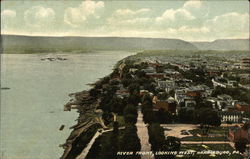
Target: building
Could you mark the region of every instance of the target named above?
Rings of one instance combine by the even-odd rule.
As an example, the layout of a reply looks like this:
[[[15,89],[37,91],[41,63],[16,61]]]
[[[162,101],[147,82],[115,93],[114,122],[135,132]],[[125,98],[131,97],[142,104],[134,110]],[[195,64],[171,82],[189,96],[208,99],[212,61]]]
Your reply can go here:
[[[220,94],[222,95],[218,95],[217,98],[221,100],[224,100],[230,102],[233,100],[231,96],[226,94]]]
[[[239,111],[250,112],[250,104],[248,104],[244,102],[237,102],[235,105],[236,110]]]
[[[176,114],[176,109],[177,103],[173,97],[170,97],[166,100],[160,100],[156,97],[158,96],[154,96],[152,102],[154,105],[154,109],[158,109],[156,110],[162,109],[169,112],[173,114]]]
[[[175,89],[176,86],[174,81],[170,80],[165,80],[167,81],[157,81],[157,84],[158,88],[163,89],[167,92],[169,92],[171,90]]]
[[[242,121],[243,117],[241,112],[233,112],[223,111],[219,111],[218,114],[220,116],[222,124],[223,123],[229,122],[236,123],[242,123]]]
[[[147,67],[146,69],[142,69],[142,71],[144,71],[146,73],[155,73],[156,71],[154,67]]]
[[[241,68],[244,69],[250,69],[250,58],[243,58],[241,61]]]
[[[239,139],[243,139],[242,138],[247,140],[249,144],[250,142],[250,129],[248,125],[248,127],[244,127],[234,126],[235,127],[231,127],[229,130],[228,137],[229,140],[233,142],[237,142]]]
[[[161,79],[165,78],[165,73],[146,73],[146,77],[147,76],[151,78],[157,79]]]
[[[178,104],[182,102],[184,102],[184,98],[186,97],[186,93],[185,88],[178,88],[180,89],[176,89],[175,92],[175,97],[174,97]]]
[[[120,76],[120,79],[123,75],[123,72],[126,65],[127,64],[123,63],[121,64],[120,64],[118,68]]]
[[[223,81],[223,82],[218,80],[215,78],[213,78],[212,81],[214,87],[221,86],[219,87],[227,88],[227,81]]]

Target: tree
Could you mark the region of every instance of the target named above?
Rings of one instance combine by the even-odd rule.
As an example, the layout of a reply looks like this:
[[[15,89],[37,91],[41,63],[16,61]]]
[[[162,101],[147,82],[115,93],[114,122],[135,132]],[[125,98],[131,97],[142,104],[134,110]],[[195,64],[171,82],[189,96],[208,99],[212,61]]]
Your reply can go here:
[[[164,143],[163,149],[165,150],[163,151],[179,151],[181,146],[181,140],[178,138],[172,136],[168,136]]]
[[[157,66],[156,68],[156,72],[159,73],[163,73],[164,71],[164,67],[162,66]]]
[[[152,99],[149,94],[145,94],[142,99],[143,106],[144,104],[145,106],[147,102],[148,104],[151,105],[152,105]]]
[[[119,128],[118,130],[119,126],[119,123],[116,121],[114,121],[113,126],[113,132],[116,136],[118,134]]]
[[[134,92],[131,94],[130,95],[128,99],[128,102],[129,104],[138,105],[138,104],[140,101],[140,96],[138,92]]]
[[[165,110],[161,108],[157,113],[156,111],[156,116],[158,120],[158,122],[162,124],[165,123],[171,123],[173,119],[172,114],[167,111],[165,111]]]
[[[157,120],[156,119],[155,115],[152,109],[144,109],[143,112],[143,119],[145,123],[153,123]]]
[[[122,114],[124,107],[123,103],[123,99],[117,97],[113,97],[110,101],[108,105],[110,106],[111,111],[119,114]]]
[[[178,114],[179,121],[182,123],[193,123],[194,122],[194,118],[195,114],[193,110],[191,110],[181,109]]]
[[[126,128],[125,129],[124,134],[121,139],[120,144],[120,148],[119,148],[120,150],[118,151],[125,151],[129,152],[127,151],[133,152],[140,151],[141,147],[140,140],[137,135],[137,130],[135,125],[131,124],[126,124]],[[126,156],[126,159],[134,159],[139,157],[135,155],[130,155],[132,156]],[[124,158],[124,156],[120,156],[123,158]]]
[[[131,114],[126,114],[125,116],[124,114],[124,118],[126,125],[128,123],[135,124],[137,121],[137,115]]]
[[[140,70],[136,72],[137,77],[139,78],[143,78],[144,77],[145,78],[146,77],[146,73],[143,71]]]
[[[118,137],[117,133],[114,133],[110,135],[105,138],[102,143],[101,151],[100,155],[101,153],[101,158],[104,159],[116,159],[117,157],[118,146],[119,142],[118,141]]]
[[[139,90],[140,85],[136,83],[133,83],[129,85],[128,88],[130,94],[133,94],[135,92],[139,92],[140,88]]]
[[[149,125],[148,130],[149,138],[149,142],[150,142],[152,146],[151,148],[153,151],[157,151],[162,149],[163,146],[165,141],[165,137],[163,128],[158,124],[160,123],[153,123]]]
[[[96,98],[97,96],[100,92],[101,91],[96,90],[98,89],[92,88],[89,92],[89,93],[91,96]]]
[[[247,147],[246,144],[247,146],[247,140],[244,138],[240,138],[239,140],[235,142],[235,146],[236,150],[237,150],[242,153],[244,153]]]
[[[124,108],[123,113],[124,117],[125,116],[129,114],[132,114],[137,115],[137,108],[133,105],[129,104]]]
[[[208,133],[210,126],[215,126],[217,127],[221,125],[221,120],[217,113],[218,112],[216,112],[209,108],[202,108],[198,110],[195,113],[195,119],[197,122],[197,123],[201,124],[202,128],[205,128],[206,129],[206,133]]]
[[[174,97],[175,93],[175,91],[173,89],[169,91],[169,95],[173,97]]]

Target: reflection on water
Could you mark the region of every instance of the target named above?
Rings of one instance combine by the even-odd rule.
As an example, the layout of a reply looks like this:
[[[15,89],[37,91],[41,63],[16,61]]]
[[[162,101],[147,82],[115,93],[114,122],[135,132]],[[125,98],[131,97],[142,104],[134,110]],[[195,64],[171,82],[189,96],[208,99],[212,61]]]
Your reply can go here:
[[[53,61],[40,59],[46,58],[48,54],[21,54],[1,55],[1,87],[11,88],[7,90],[1,89],[1,154],[4,159],[47,159],[58,158],[62,155],[63,149],[58,145],[64,143],[70,132],[69,127],[73,125],[78,115],[76,112],[63,112],[63,106],[69,99],[68,94],[74,92],[81,91],[88,88],[87,84],[95,81],[111,72],[113,67],[117,61],[132,54],[131,52],[101,52],[97,53],[73,54],[61,54],[56,56],[68,59],[66,60],[57,60]],[[61,131],[58,130],[62,124],[66,127]]]

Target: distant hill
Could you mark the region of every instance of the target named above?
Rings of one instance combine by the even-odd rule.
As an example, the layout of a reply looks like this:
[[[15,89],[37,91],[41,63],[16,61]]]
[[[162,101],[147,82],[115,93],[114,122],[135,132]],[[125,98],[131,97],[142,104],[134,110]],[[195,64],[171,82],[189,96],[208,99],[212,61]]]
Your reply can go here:
[[[2,35],[2,46],[5,53],[11,52],[20,53],[50,52],[56,51],[85,50],[157,50],[177,50],[175,49],[182,50],[197,50],[197,48],[192,44],[183,40],[175,39],[147,38],[118,37],[48,37],[28,36],[6,35]]]
[[[216,40],[212,42],[192,42],[192,44],[198,48],[200,50],[249,50],[249,39],[222,39],[220,40]]]

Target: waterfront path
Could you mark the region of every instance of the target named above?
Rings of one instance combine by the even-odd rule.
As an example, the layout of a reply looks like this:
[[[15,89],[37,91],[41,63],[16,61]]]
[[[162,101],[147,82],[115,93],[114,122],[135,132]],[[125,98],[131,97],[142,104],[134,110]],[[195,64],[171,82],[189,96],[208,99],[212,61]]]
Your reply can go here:
[[[229,141],[181,141],[181,144],[229,144],[233,149],[234,147],[234,143]]]
[[[87,155],[90,149],[94,143],[97,138],[103,133],[101,132],[97,131],[91,140],[88,144],[86,148],[82,151],[80,155],[79,156],[78,155],[76,159],[85,159],[85,158]]]
[[[107,130],[101,129],[99,129],[92,138],[90,142],[88,143],[87,147],[84,148],[80,155],[78,155],[76,159],[85,159],[90,149],[94,143],[96,139],[104,133],[108,132],[113,131],[113,128]],[[124,125],[123,127],[119,127],[119,130],[124,129],[125,129]]]
[[[140,140],[141,146],[141,152],[147,152],[147,153],[151,151],[151,144],[149,142],[148,130],[146,125],[143,120],[143,114],[142,114],[140,109],[138,109],[138,114],[136,126],[137,128],[137,133]],[[141,155],[141,159],[154,159],[154,157],[148,154],[147,155],[145,154],[146,155]]]

